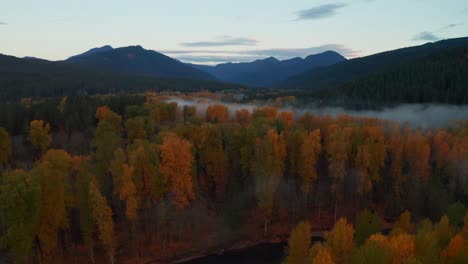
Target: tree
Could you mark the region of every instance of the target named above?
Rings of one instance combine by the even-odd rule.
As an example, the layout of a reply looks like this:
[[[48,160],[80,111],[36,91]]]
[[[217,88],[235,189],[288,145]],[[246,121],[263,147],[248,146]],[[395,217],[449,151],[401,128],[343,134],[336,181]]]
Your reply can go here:
[[[323,249],[319,250],[317,254],[313,260],[312,264],[333,264],[335,263],[332,258],[332,256],[327,248],[321,248]]]
[[[193,156],[191,151],[192,149],[192,145],[189,141],[180,138],[176,135],[172,133],[168,133],[163,136],[163,142],[160,148],[161,150],[161,170],[164,176],[169,182],[171,191],[174,195],[173,204],[179,209],[185,208],[191,200],[195,199],[195,194],[192,179],[192,170]]]
[[[142,206],[147,208],[152,206],[167,192],[167,179],[164,178],[160,170],[160,154],[159,147],[155,144],[153,144],[145,140],[138,140],[132,145],[128,146],[129,165],[134,168],[134,172],[132,178],[136,188],[136,195]]]
[[[183,108],[183,116],[184,124],[188,124],[190,122],[196,117],[197,117],[197,110],[195,106],[193,106],[185,105]]]
[[[227,121],[229,116],[228,112],[228,108],[226,106],[219,104],[216,104],[208,106],[206,113],[207,121],[214,123],[221,123]]]
[[[368,209],[364,209],[358,216],[356,222],[356,241],[358,245],[362,245],[370,236],[381,231],[382,227],[382,219],[376,214],[371,213]]]
[[[391,254],[390,247],[381,244],[375,241],[369,241],[362,245],[353,253],[351,258],[350,263],[355,264],[392,264],[392,258]]]
[[[79,209],[79,218],[80,230],[85,244],[88,249],[90,261],[93,263],[95,262],[94,255],[94,244],[93,233],[94,227],[92,219],[91,205],[90,194],[90,187],[91,181],[93,176],[91,175],[89,165],[88,163],[89,157],[85,156],[73,156],[71,163],[72,171],[74,179],[74,195],[75,193],[74,202],[75,206]]]
[[[342,128],[336,124],[330,124],[327,129],[327,135],[325,141],[325,148],[327,155],[329,174],[333,180],[332,188],[335,194],[335,222],[337,217],[337,205],[338,195],[339,189],[343,183],[347,170],[346,166],[349,158],[349,154],[351,149],[350,139],[351,131],[349,128]]]
[[[96,117],[99,121],[97,128],[95,132],[95,137],[93,141],[93,145],[96,150],[93,158],[95,162],[97,178],[105,196],[110,198],[111,192],[111,179],[109,176],[109,166],[115,150],[122,145],[122,140],[121,136],[122,128],[121,124],[122,120],[121,116],[110,110],[107,106],[97,108]]]
[[[443,216],[442,216],[439,222],[435,227],[435,233],[437,237],[437,241],[439,242],[439,247],[441,248],[445,248],[454,234],[453,228],[450,225],[449,218],[445,215]]]
[[[415,257],[423,263],[433,264],[437,264],[439,260],[439,255],[440,249],[438,245],[437,237],[433,229],[431,221],[426,219],[420,223],[414,239],[415,241]]]
[[[0,222],[4,228],[0,240],[0,248],[9,248],[16,262],[21,263],[26,263],[28,258],[31,256],[39,220],[40,204],[40,188],[38,182],[31,179],[29,174],[23,170],[14,170],[16,171],[7,172],[3,175],[0,187]]]
[[[90,186],[90,195],[92,218],[94,222],[97,227],[99,239],[101,240],[106,251],[106,253],[110,263],[113,264],[115,260],[116,241],[115,237],[114,228],[114,224],[112,216],[112,210],[108,205],[106,200],[97,187],[96,183],[92,182]]]
[[[316,164],[321,150],[321,140],[320,131],[321,130],[317,129],[312,132],[304,134],[302,144],[300,147],[300,152],[298,160],[298,173],[302,180],[302,184],[301,186],[303,193],[307,196],[309,193],[313,184],[317,178]]]
[[[268,222],[272,215],[273,201],[274,194],[281,180],[284,170],[285,144],[282,134],[279,135],[275,130],[269,130],[267,134],[262,138],[257,138],[254,149],[254,156],[252,162],[251,172],[255,179],[255,188],[258,206],[264,217],[264,235],[266,235]]]
[[[384,133],[381,126],[370,126],[364,128],[362,133],[365,138],[362,145],[358,146],[356,158],[355,162],[359,177],[358,193],[363,194],[370,191],[374,183],[380,180],[380,176],[379,173],[384,164],[386,156],[386,147],[384,139]]]
[[[397,221],[394,225],[391,232],[391,235],[396,235],[401,233],[405,233],[409,234],[413,232],[414,226],[414,225],[411,221],[411,213],[407,210],[402,213]]]
[[[311,227],[308,222],[304,221],[299,223],[293,230],[288,240],[288,246],[286,250],[287,256],[285,263],[288,264],[299,264],[304,263],[308,255],[311,242]]]
[[[354,229],[352,225],[347,222],[345,218],[340,218],[336,223],[331,231],[325,233],[325,239],[327,247],[329,247],[334,260],[337,263],[348,263],[349,258],[354,246]]]
[[[208,185],[209,192],[213,198],[218,199],[222,198],[224,194],[227,181],[226,177],[227,175],[227,158],[223,146],[223,138],[221,128],[218,126],[210,126],[205,129],[206,134],[204,143],[200,150],[199,165],[202,171],[199,172],[199,176],[205,176],[205,180],[203,185]]]
[[[2,127],[0,127],[0,166],[4,166],[7,165],[7,164],[10,159],[12,154],[11,145],[11,141],[7,131]]]
[[[405,145],[405,153],[406,161],[408,164],[410,175],[412,175],[414,179],[421,179],[423,183],[427,184],[429,182],[430,170],[430,163],[429,165],[430,157],[430,146],[427,137],[422,134],[418,131],[412,133],[410,132],[408,133]]]
[[[413,257],[414,257],[415,251],[415,247],[414,240],[413,236],[403,233],[391,237],[390,240],[390,246],[392,254],[393,264],[402,264],[406,263],[407,260]]]
[[[467,212],[464,217],[464,224],[462,230],[462,232],[461,232],[464,237],[464,238],[468,240],[468,212]]]
[[[29,136],[29,140],[33,146],[40,155],[44,153],[49,147],[51,143],[52,140],[50,135],[49,134],[50,129],[50,125],[41,120],[34,120],[30,122]]]
[[[445,131],[443,130],[437,130],[434,135],[433,138],[433,156],[435,160],[436,169],[440,172],[444,172],[448,165],[450,154],[451,146],[450,146],[452,139],[451,135]]]
[[[466,210],[464,204],[459,201],[458,202],[451,204],[447,210],[447,215],[450,221],[450,224],[454,227],[459,228],[463,226],[463,223]]]
[[[239,109],[241,110],[237,110],[235,114],[236,121],[240,124],[244,126],[249,125],[252,120],[252,118],[250,112],[246,109]]]
[[[287,128],[288,128],[293,124],[294,120],[294,112],[289,112],[282,111],[284,112],[280,112],[279,117],[282,121],[286,127]]]
[[[129,143],[133,143],[136,139],[146,139],[147,135],[146,134],[145,123],[145,119],[142,117],[135,117],[133,118],[127,119],[125,122],[125,126]]]
[[[402,173],[403,163],[404,143],[398,125],[394,125],[391,131],[391,133],[386,143],[388,150],[389,156],[391,160],[390,168],[391,174],[393,177],[394,186],[393,187],[395,194],[397,200],[400,201],[402,196],[403,190],[402,191],[403,180]]]
[[[69,191],[70,187],[69,171],[71,164],[71,158],[69,154],[63,150],[55,150],[51,149],[45,154],[37,165],[32,171],[32,175],[40,182],[41,195],[40,202],[40,213],[39,224],[37,234],[42,252],[46,257],[56,249],[58,244],[58,232],[68,227],[68,223],[67,210],[70,206],[69,202],[71,199]]]
[[[457,235],[453,237],[447,247],[441,253],[441,262],[444,263],[465,263],[468,259],[468,242],[461,234],[457,234]]]

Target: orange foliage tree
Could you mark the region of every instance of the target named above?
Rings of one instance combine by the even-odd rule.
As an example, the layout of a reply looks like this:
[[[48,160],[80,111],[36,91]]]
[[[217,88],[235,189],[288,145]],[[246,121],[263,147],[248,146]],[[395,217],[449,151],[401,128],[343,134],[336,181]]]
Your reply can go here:
[[[192,149],[192,145],[189,141],[180,138],[176,135],[172,133],[168,133],[163,136],[163,141],[161,147],[161,170],[163,174],[169,181],[171,191],[174,195],[173,202],[177,209],[182,209],[189,205],[189,202],[195,198],[195,194],[192,179],[192,166],[193,160]]]
[[[316,164],[322,147],[321,142],[321,136],[320,131],[321,130],[317,129],[312,132],[308,133],[306,132],[303,136],[302,146],[300,146],[298,164],[298,173],[302,180],[302,184],[301,186],[302,190],[307,197],[311,189],[313,184],[317,178],[317,173]]]
[[[219,104],[216,104],[208,106],[206,113],[207,120],[210,122],[217,123],[221,123],[227,121],[229,116],[228,108],[226,106]]]

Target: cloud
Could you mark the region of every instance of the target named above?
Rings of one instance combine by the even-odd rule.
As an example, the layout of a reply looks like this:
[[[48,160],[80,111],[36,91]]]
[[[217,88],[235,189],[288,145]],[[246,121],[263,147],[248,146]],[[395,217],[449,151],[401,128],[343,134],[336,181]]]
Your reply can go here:
[[[436,41],[440,39],[439,37],[434,34],[430,32],[424,31],[425,32],[421,32],[415,35],[411,40],[416,41]]]
[[[346,6],[346,4],[340,3],[334,3],[330,4],[326,4],[318,6],[312,8],[299,11],[296,13],[297,17],[296,20],[311,20],[324,18],[329,17],[335,14],[336,14],[337,10],[342,8]]]
[[[458,23],[452,23],[445,26],[440,29],[440,31],[444,31],[450,29],[460,26],[468,24],[467,22],[462,22]]]
[[[213,41],[186,42],[180,44],[185,47],[209,47],[230,46],[254,46],[259,42],[255,39],[243,37],[240,37],[222,36]]]
[[[277,48],[263,49],[243,50],[239,51],[233,50],[221,50],[199,49],[171,50],[159,50],[163,53],[185,62],[214,64],[224,62],[243,62],[252,61],[257,59],[261,59],[272,56],[280,60],[289,59],[295,57],[305,57],[312,54],[315,54],[330,50],[336,51],[344,56],[349,58],[359,56],[360,52],[346,47],[340,44],[327,44],[319,46],[304,48]]]
[[[0,20],[0,25],[7,25],[8,23],[1,21]]]

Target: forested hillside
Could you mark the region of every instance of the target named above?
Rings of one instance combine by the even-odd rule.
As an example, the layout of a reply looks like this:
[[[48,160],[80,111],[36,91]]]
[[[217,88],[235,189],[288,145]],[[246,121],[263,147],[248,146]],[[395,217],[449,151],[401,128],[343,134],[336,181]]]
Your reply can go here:
[[[336,89],[326,90],[322,93],[326,97],[338,97],[345,101],[360,103],[363,105],[370,104],[381,103],[385,104],[403,102],[408,103],[425,103],[429,102],[451,104],[468,104],[468,44],[464,46],[441,51],[410,63],[406,63],[374,75],[354,81],[345,84]]]
[[[58,97],[76,95],[85,95],[141,92],[150,90],[154,91],[171,90],[186,91],[209,90],[226,90],[243,88],[241,86],[209,81],[175,78],[159,78],[110,72],[84,68],[82,66],[61,62],[55,62],[40,60],[21,59],[12,56],[0,55],[0,101],[12,101],[27,97]]]
[[[417,46],[399,49],[380,53],[364,57],[352,59],[333,65],[309,71],[299,75],[290,78],[278,87],[289,89],[297,89],[309,91],[314,91],[332,88],[375,74],[400,66],[439,52],[444,52],[453,48],[465,46],[468,44],[468,37],[463,38],[449,39]],[[420,74],[424,74],[421,69]]]
[[[222,104],[214,103],[202,112],[194,106],[179,107],[176,102],[166,103],[167,97],[151,93],[144,96],[127,97],[109,96],[95,99],[46,101],[60,116],[49,121],[34,120],[34,114],[15,119],[25,124],[25,130],[11,137],[6,129],[0,128],[0,221],[0,259],[7,261],[53,263],[74,262],[119,263],[154,260],[165,262],[184,253],[226,246],[237,241],[267,238],[286,233],[300,220],[309,219],[316,230],[328,230],[336,222],[335,229],[325,235],[326,247],[317,255],[327,255],[336,263],[347,263],[354,250],[352,228],[356,228],[356,240],[361,243],[384,226],[362,231],[360,224],[370,222],[355,216],[368,207],[387,223],[394,223],[390,246],[407,247],[399,238],[411,244],[413,228],[406,212],[398,221],[398,216],[408,209],[414,222],[427,218],[439,222],[437,248],[427,247],[416,239],[417,250],[431,253],[442,263],[451,263],[466,243],[458,232],[462,229],[467,201],[468,122],[461,121],[444,128],[424,130],[371,118],[317,116],[310,113],[294,116],[294,112],[280,111],[273,107],[264,107],[251,110],[241,109],[231,112]],[[417,253],[404,250],[390,253],[402,264],[413,255],[422,261]],[[35,104],[24,102],[17,108],[30,113]],[[409,234],[400,238],[399,233]]]

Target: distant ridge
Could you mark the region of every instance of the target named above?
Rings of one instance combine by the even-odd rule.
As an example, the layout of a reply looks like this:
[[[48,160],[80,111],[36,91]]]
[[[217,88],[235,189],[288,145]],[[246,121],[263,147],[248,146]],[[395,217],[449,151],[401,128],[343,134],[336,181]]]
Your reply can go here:
[[[273,57],[256,60],[252,62],[232,63],[225,63],[214,66],[201,65],[191,64],[191,66],[209,73],[218,79],[227,82],[237,83],[256,86],[271,86],[287,79],[288,77],[305,72],[305,71],[335,64],[347,59],[335,51],[327,51],[325,52],[308,56],[304,59],[298,57],[281,61]]]

